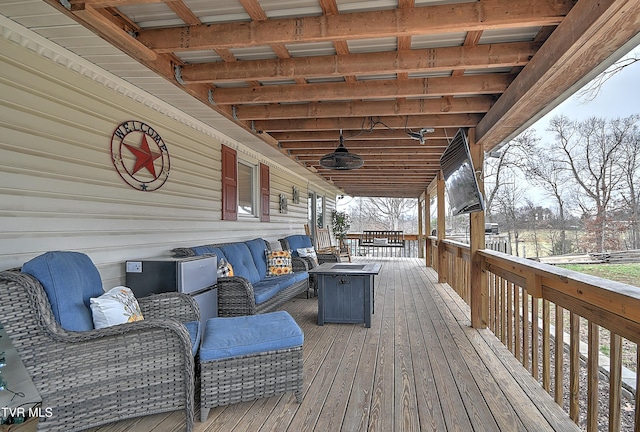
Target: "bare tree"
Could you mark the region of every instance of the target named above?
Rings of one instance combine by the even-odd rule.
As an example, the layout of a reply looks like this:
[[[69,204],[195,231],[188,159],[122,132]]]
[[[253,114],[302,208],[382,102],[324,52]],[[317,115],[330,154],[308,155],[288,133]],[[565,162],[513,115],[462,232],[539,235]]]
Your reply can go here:
[[[558,248],[553,248],[561,254],[568,253],[566,232],[567,226],[567,209],[568,195],[573,185],[571,173],[566,168],[564,163],[559,159],[557,154],[550,153],[549,147],[544,148],[536,147],[530,154],[530,163],[525,169],[528,180],[543,190],[547,196],[553,199],[557,205],[560,233],[558,241]]]
[[[597,97],[605,83],[623,70],[640,61],[640,50],[633,50],[631,53],[617,61],[580,90],[575,94],[579,97],[587,101],[592,101]]]
[[[370,230],[379,227],[379,229],[398,230],[403,219],[407,214],[414,211],[417,205],[417,199],[395,198],[362,198],[362,209],[369,223]]]
[[[527,130],[501,147],[499,151],[493,151],[488,153],[485,159],[484,172],[485,203],[487,218],[496,214],[501,213],[500,209],[496,208],[497,198],[501,193],[500,189],[506,187],[505,178],[511,178],[517,173],[524,171],[527,157],[533,147],[537,144],[538,140],[535,134],[535,130]],[[499,205],[504,204],[501,201]]]
[[[502,185],[494,196],[495,208],[495,216],[500,218],[502,226],[506,228],[509,243],[515,242],[515,255],[519,256],[520,231],[520,227],[518,223],[518,207],[522,201],[524,194],[524,186],[522,182],[517,179],[515,173],[508,171],[503,174]],[[505,230],[501,229],[502,233]]]
[[[623,179],[625,186],[621,193],[622,199],[624,206],[624,212],[628,215],[629,221],[629,242],[628,247],[632,249],[640,249],[640,131],[637,126],[640,121],[640,115],[634,115],[627,120],[635,122],[623,145],[623,151],[619,162],[623,173]]]
[[[571,173],[581,192],[579,196],[579,204],[585,214],[594,215],[599,227],[599,234],[596,238],[596,249],[604,252],[606,229],[610,210],[622,179],[622,171],[616,163],[621,153],[623,144],[632,125],[627,119],[606,121],[605,119],[593,117],[579,122],[572,122],[565,116],[555,116],[551,121],[548,130],[554,133],[556,140],[554,149],[557,153],[559,162]]]

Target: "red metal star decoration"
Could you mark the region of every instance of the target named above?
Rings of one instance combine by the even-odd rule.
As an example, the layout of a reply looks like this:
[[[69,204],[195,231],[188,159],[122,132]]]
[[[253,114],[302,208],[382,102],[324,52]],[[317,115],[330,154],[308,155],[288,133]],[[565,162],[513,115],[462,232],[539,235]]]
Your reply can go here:
[[[155,160],[163,155],[159,153],[152,152],[146,139],[147,135],[143,135],[140,147],[134,147],[128,144],[124,144],[133,154],[137,158],[132,173],[134,174],[144,167],[153,175],[154,179],[157,178],[154,163]]]

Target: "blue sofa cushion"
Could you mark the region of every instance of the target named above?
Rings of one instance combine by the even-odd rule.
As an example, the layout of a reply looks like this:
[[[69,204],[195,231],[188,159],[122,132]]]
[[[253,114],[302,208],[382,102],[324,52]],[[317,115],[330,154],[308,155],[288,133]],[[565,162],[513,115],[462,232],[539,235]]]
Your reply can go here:
[[[259,238],[252,240],[245,242],[251,253],[253,260],[257,270],[261,277],[261,279],[266,277],[267,273],[267,265],[265,252],[267,248],[265,240],[261,238]]]
[[[313,247],[310,236],[305,235],[293,235],[285,237],[285,238],[289,244],[293,257],[299,257],[299,255],[296,249]]]
[[[280,285],[279,282],[280,277],[276,278],[271,278],[260,281],[253,284],[254,296],[256,304],[260,304],[268,300],[281,291],[287,287],[287,285]]]
[[[300,271],[302,272],[297,272],[286,275],[280,276],[277,279],[279,284],[285,288],[286,288],[308,278],[308,272],[304,271]]]
[[[187,329],[190,337],[192,350],[192,354],[194,358],[197,353],[199,348],[202,335],[201,331],[202,329],[199,321],[191,321],[189,322],[183,323]]]
[[[206,245],[198,246],[191,248],[196,256],[199,256],[207,254],[216,254],[219,263],[221,259],[226,259],[221,249],[217,247]]]
[[[292,317],[286,311],[279,311],[255,315],[224,318],[212,318],[207,321],[202,345],[200,351],[200,361],[204,362],[260,353],[265,352],[302,346],[304,339],[303,332]]]
[[[234,276],[242,276],[249,280],[249,282],[253,284],[259,281],[263,278],[256,267],[250,251],[248,247],[245,243],[231,243],[220,247],[226,258],[233,268]]]
[[[25,263],[22,267],[22,272],[32,275],[40,281],[48,297],[55,318],[62,328],[71,331],[86,331],[94,328],[90,304],[90,298],[96,298],[104,294],[103,287],[100,275],[96,267],[88,256],[79,252],[63,251],[53,251],[40,255]]]

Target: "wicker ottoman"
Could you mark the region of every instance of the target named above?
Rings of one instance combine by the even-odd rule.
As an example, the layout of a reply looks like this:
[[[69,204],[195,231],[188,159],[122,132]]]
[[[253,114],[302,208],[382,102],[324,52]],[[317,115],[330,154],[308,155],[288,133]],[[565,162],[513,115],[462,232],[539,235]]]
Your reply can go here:
[[[293,391],[299,404],[302,400],[303,380],[303,362],[302,355],[303,335],[302,331],[295,321],[287,312],[280,311],[256,315],[209,319],[206,324],[200,351],[201,395],[201,421],[205,422],[211,408],[243,401],[248,401]]]

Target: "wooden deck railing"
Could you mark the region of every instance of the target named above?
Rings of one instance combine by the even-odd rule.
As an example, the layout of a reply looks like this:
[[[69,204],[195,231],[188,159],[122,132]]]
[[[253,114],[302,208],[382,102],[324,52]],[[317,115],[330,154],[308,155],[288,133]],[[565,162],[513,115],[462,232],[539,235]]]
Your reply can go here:
[[[479,251],[487,280],[487,325],[512,353],[568,413],[573,420],[590,431],[604,430],[620,431],[621,416],[628,416],[626,423],[635,423],[634,430],[640,429],[640,403],[636,390],[639,384],[636,366],[640,361],[637,346],[640,341],[640,288],[559,268],[490,250]],[[469,304],[471,289],[468,275],[470,259],[468,245],[445,240],[439,249],[435,238],[429,238],[426,263],[438,271],[441,281],[446,282]],[[623,352],[631,353],[632,372],[623,366]],[[608,419],[608,429],[598,425],[598,417]],[[580,394],[586,395],[586,404],[580,402]],[[628,394],[631,400],[625,401],[623,394]],[[623,381],[623,371],[629,372]],[[439,270],[438,265],[447,267]]]
[[[416,257],[421,256],[419,249],[418,234],[404,234],[405,245],[404,248],[373,247],[367,246],[360,246],[358,240],[360,237],[360,233],[352,233],[347,234],[346,243],[350,250],[352,256],[390,257]]]

